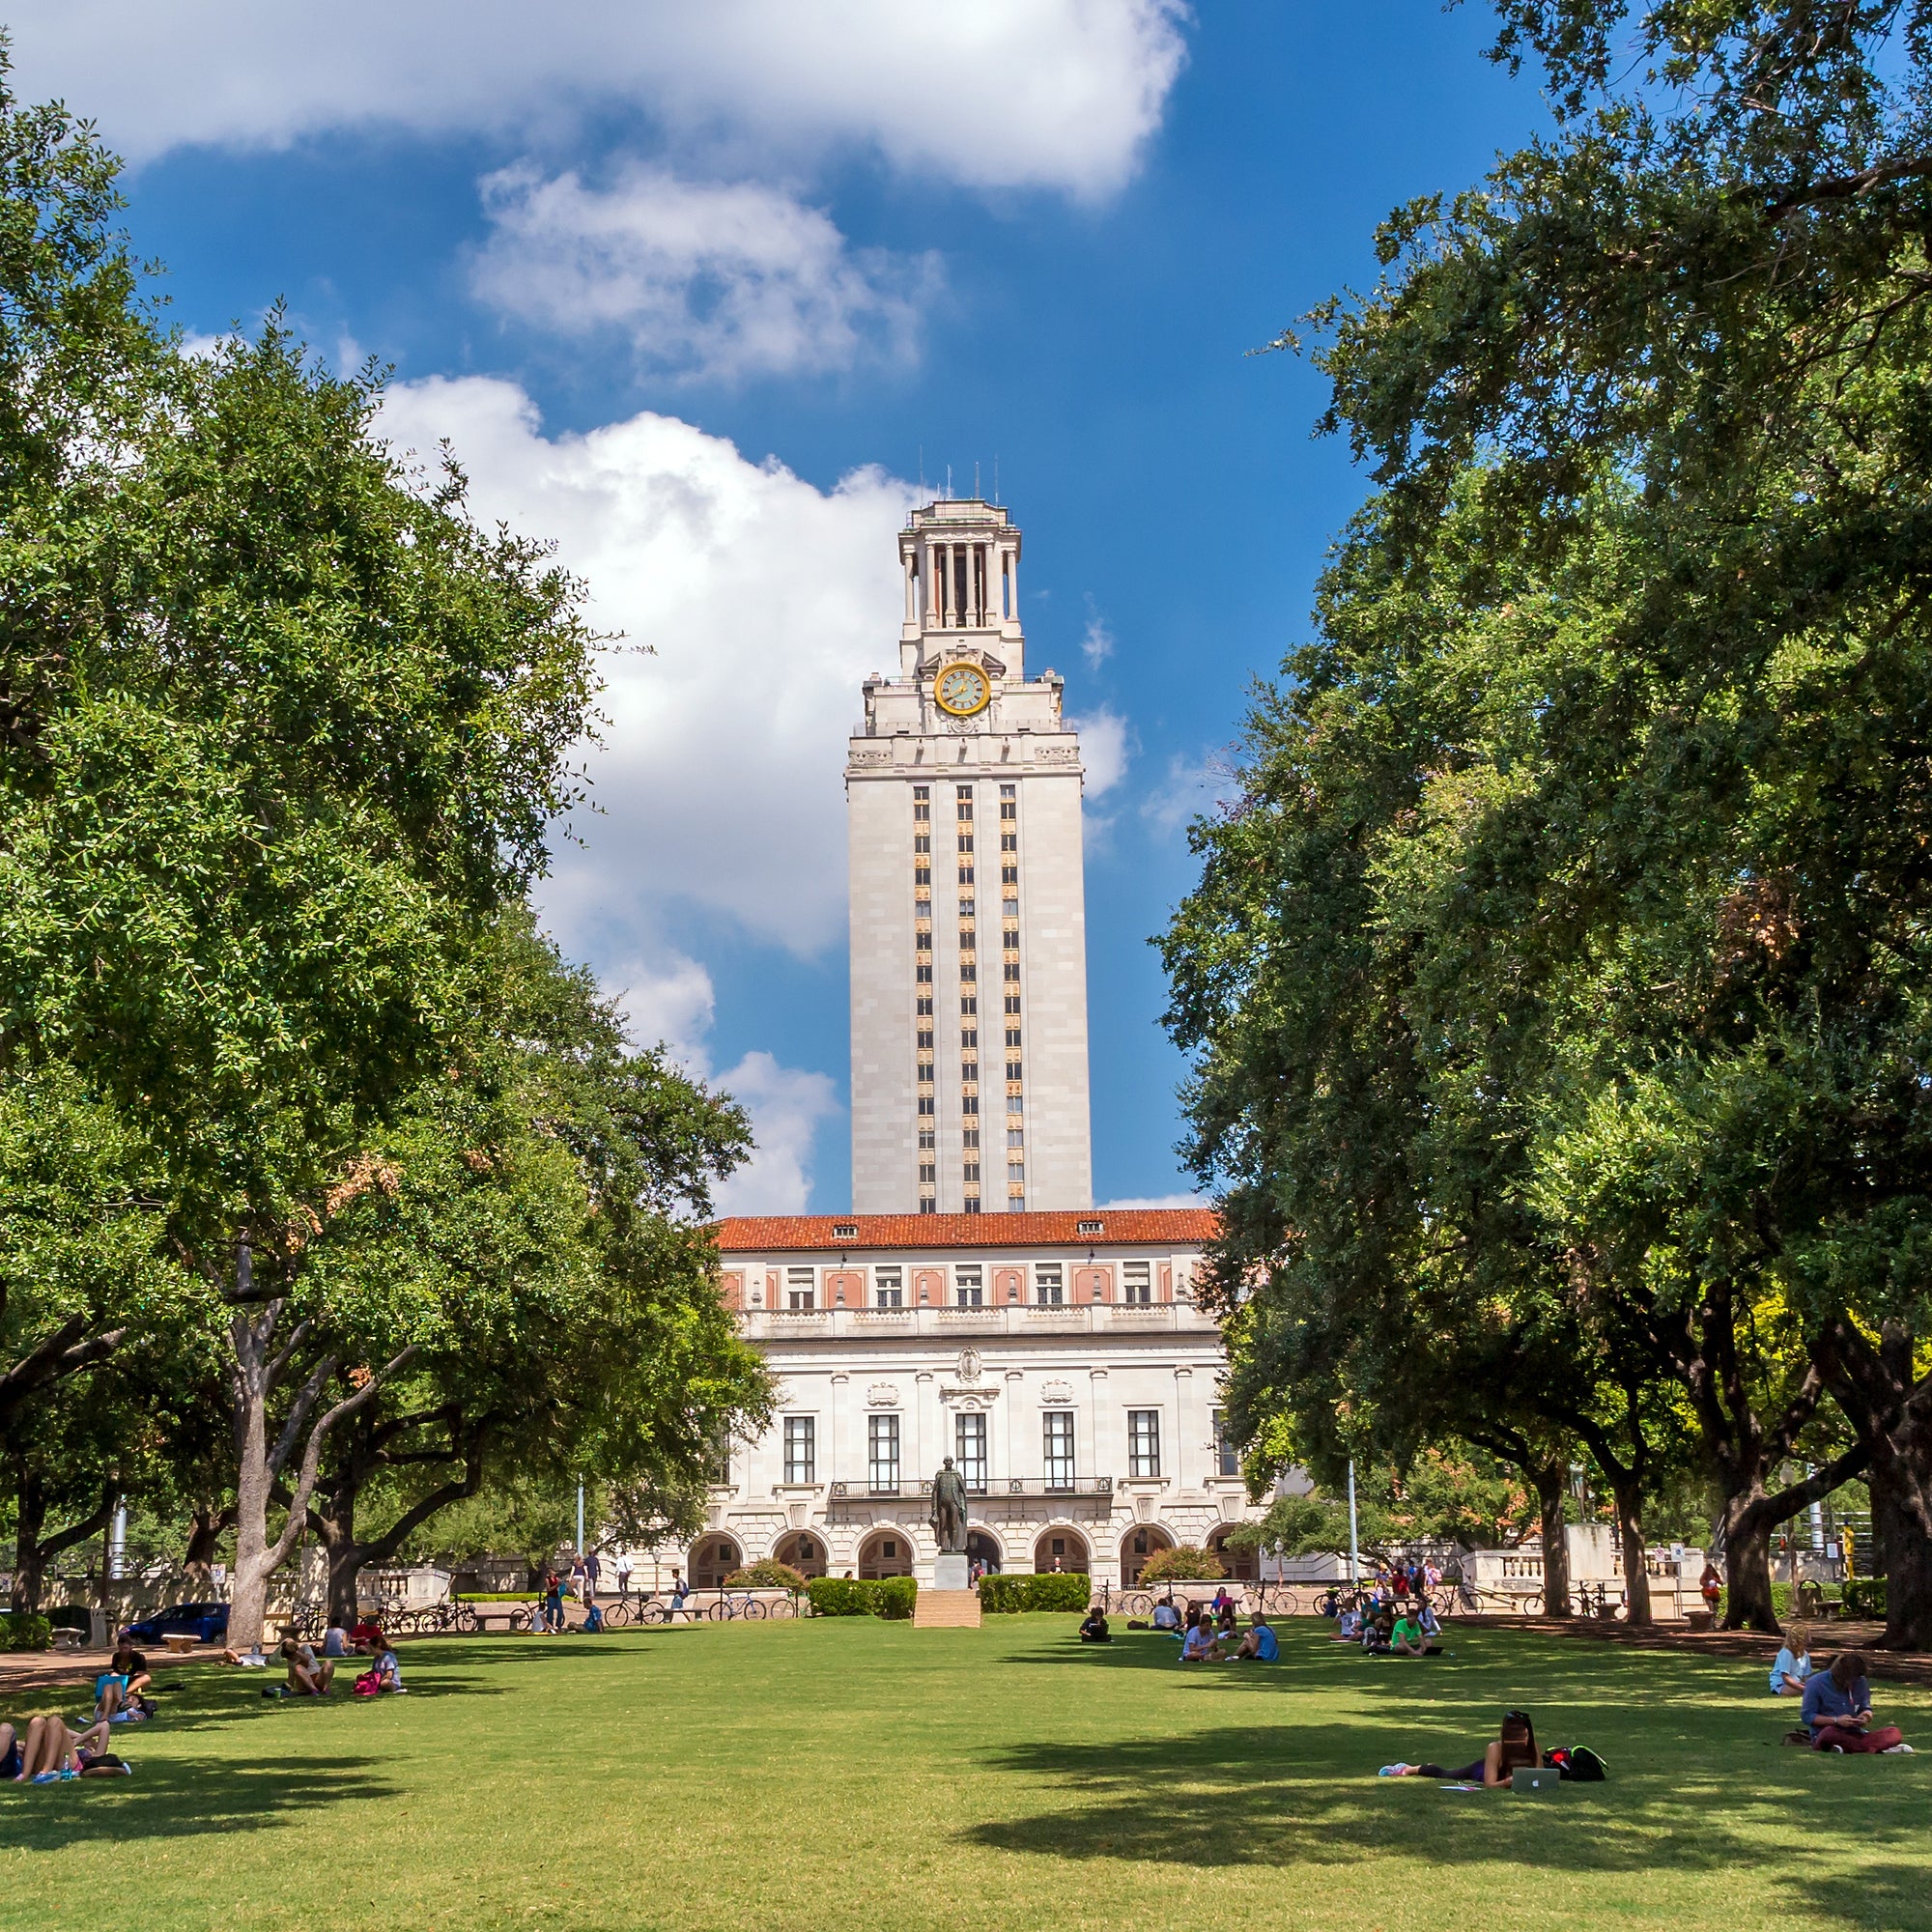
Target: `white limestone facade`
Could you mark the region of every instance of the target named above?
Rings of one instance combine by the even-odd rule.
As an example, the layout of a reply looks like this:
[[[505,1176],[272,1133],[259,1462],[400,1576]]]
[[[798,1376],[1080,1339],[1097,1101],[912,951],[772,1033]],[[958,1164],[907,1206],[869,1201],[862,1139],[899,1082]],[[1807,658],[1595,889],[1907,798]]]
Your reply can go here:
[[[944,1215],[1083,1208],[1092,1202],[1080,749],[1062,713],[1063,681],[1049,669],[1029,680],[1018,607],[1019,531],[1002,506],[944,499],[913,513],[899,538],[905,607],[895,674],[869,677],[847,756],[853,1206],[862,1216],[914,1210]]]
[[[1060,1569],[1128,1585],[1153,1551],[1182,1544],[1212,1547],[1251,1514],[1235,1455],[1220,1427],[1221,1334],[1192,1294],[1196,1269],[1216,1224],[1208,1209],[1106,1209],[977,1215],[735,1217],[718,1224],[724,1296],[777,1376],[781,1394],[773,1425],[756,1441],[732,1441],[710,1492],[708,1527],[682,1555],[697,1587],[713,1587],[740,1565],[772,1555],[810,1575],[914,1576],[930,1585],[936,1543],[926,1520],[931,1479],[949,1455],[967,1476],[972,1557],[1010,1574]],[[1231,1551],[1230,1570],[1253,1575]]]

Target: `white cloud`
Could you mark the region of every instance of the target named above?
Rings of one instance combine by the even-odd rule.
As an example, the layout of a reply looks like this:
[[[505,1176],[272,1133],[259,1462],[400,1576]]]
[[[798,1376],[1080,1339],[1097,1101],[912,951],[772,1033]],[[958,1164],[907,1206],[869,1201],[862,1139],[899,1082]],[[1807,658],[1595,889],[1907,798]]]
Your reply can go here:
[[[835,1083],[825,1074],[782,1066],[770,1053],[754,1050],[718,1077],[718,1083],[746,1108],[753,1120],[756,1150],[749,1162],[717,1189],[716,1203],[720,1211],[738,1215],[804,1212],[810,1196],[813,1151],[820,1126],[844,1116]]]
[[[858,718],[862,678],[895,658],[901,601],[895,534],[914,499],[913,487],[868,468],[822,492],[776,463],[751,463],[730,443],[672,418],[647,412],[581,436],[545,437],[533,405],[516,384],[494,379],[434,380],[393,387],[384,404],[384,434],[425,454],[446,436],[469,472],[475,515],[557,541],[559,561],[588,581],[593,622],[651,651],[618,653],[609,661],[604,745],[592,753],[593,799],[602,810],[574,823],[583,846],[561,845],[545,895],[552,920],[578,956],[620,960],[646,952],[666,901],[683,900],[724,915],[755,937],[808,956],[843,938],[846,902],[842,775],[845,739]]]
[[[1086,773],[1085,791],[1088,797],[1101,797],[1122,781],[1138,747],[1128,719],[1104,705],[1090,714],[1069,721],[1080,737],[1082,760]]]
[[[1124,1198],[1097,1204],[1096,1210],[1148,1208],[1154,1209],[1189,1208],[1209,1207],[1213,1203],[1207,1197],[1191,1193],[1176,1193],[1160,1196]]]
[[[1170,758],[1165,779],[1147,795],[1141,806],[1141,815],[1165,837],[1177,837],[1191,820],[1237,800],[1241,787],[1235,769],[1233,749],[1193,759],[1178,754]]]
[[[968,7],[907,6],[904,0],[577,0],[565,7],[529,0],[337,0],[325,16],[286,0],[15,0],[9,12],[19,86],[30,99],[58,95],[101,125],[106,138],[138,159],[188,142],[277,146],[328,129],[391,127],[430,134],[516,131],[521,141],[566,132],[598,110],[639,108],[691,142],[793,157],[858,144],[895,165],[980,186],[1040,185],[1090,198],[1115,190],[1131,173],[1186,56],[1180,0],[976,0]]]
[[[634,1038],[643,1044],[663,1043],[689,1073],[730,1094],[750,1116],[754,1145],[750,1160],[716,1189],[714,1206],[723,1213],[805,1212],[810,1198],[818,1133],[822,1127],[844,1117],[835,1081],[823,1073],[782,1065],[771,1052],[753,1050],[722,1073],[713,1066],[708,1040],[715,1017],[715,992],[710,973],[696,959],[673,951],[659,957],[635,957],[600,974],[604,986],[618,994]]]
[[[1096,670],[1112,655],[1116,641],[1110,629],[1089,594],[1086,600],[1088,617],[1080,647],[1091,670]]]
[[[937,256],[907,259],[873,250],[852,252],[831,218],[783,190],[755,183],[696,183],[634,163],[604,189],[587,187],[574,172],[548,178],[527,161],[488,176],[480,185],[493,233],[471,261],[471,286],[486,303],[520,320],[579,336],[615,328],[630,337],[642,362],[670,373],[724,378],[845,370],[868,354],[904,361],[914,353],[922,305],[941,281]]]

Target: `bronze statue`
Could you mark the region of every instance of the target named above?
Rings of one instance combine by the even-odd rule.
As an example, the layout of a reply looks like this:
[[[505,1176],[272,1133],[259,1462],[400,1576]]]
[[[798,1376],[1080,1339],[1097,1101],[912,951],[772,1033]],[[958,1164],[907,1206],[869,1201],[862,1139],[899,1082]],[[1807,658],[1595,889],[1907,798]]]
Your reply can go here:
[[[967,1547],[967,1497],[963,1480],[953,1466],[953,1458],[946,1457],[943,1468],[933,1482],[928,1520],[936,1535],[939,1552],[943,1554],[963,1554]]]

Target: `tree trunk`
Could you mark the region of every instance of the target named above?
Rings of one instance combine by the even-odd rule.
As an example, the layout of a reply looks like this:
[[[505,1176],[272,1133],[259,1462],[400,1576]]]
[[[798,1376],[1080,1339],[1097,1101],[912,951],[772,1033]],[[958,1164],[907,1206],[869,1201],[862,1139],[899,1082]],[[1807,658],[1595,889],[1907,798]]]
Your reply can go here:
[[[1572,1613],[1567,1542],[1564,1518],[1568,1473],[1561,1460],[1537,1465],[1530,1471],[1538,1496],[1543,1550],[1545,1614],[1556,1618],[1568,1618]]]
[[[1642,1482],[1628,1474],[1612,1474],[1612,1488],[1626,1584],[1627,1621],[1633,1625],[1649,1625],[1653,1620],[1642,1526]]]
[[[1916,1380],[1917,1337],[1900,1323],[1885,1323],[1875,1345],[1848,1321],[1838,1321],[1827,1335],[1826,1357],[1833,1392],[1870,1455],[1868,1481],[1872,1498],[1874,1540],[1887,1556],[1887,1629],[1881,1643],[1886,1649],[1932,1650],[1932,1379]]]
[[[207,1505],[197,1505],[193,1512],[189,1536],[184,1557],[189,1598],[205,1599],[213,1586],[213,1566],[218,1550],[220,1534],[233,1522],[233,1509],[216,1510]]]
[[[1874,1545],[1885,1553],[1887,1627],[1881,1642],[1886,1649],[1932,1650],[1932,1419],[1918,1402],[1907,1402],[1883,1430],[1874,1450],[1869,1477]]]
[[[270,1383],[270,1348],[281,1304],[272,1300],[262,1306],[238,1308],[230,1323],[237,1447],[236,1555],[228,1621],[228,1646],[243,1652],[259,1648],[265,1621],[267,1585],[273,1567],[266,1523],[271,1484],[267,1435],[267,1413]],[[238,1266],[238,1289],[246,1293],[250,1261],[244,1244]]]
[[[44,1497],[39,1475],[21,1459],[15,1459],[15,1495],[16,1517],[15,1555],[11,1606],[14,1613],[37,1614],[43,1588],[44,1559],[40,1543],[40,1533],[44,1521],[45,1508]]]
[[[1753,1481],[1747,1489],[1725,1494],[1722,1513],[1726,1596],[1725,1629],[1775,1632],[1779,1628],[1772,1589],[1770,1541],[1773,1520],[1763,1507],[1766,1499],[1762,1485]]]

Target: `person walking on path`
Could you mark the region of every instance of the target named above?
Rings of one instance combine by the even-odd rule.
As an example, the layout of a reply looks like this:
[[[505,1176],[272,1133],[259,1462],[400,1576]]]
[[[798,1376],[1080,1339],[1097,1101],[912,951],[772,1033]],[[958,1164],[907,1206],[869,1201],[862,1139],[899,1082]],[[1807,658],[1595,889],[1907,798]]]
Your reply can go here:
[[[587,1606],[595,1601],[600,1587],[601,1565],[598,1552],[594,1548],[585,1554],[583,1565],[585,1576],[585,1593],[584,1600]]]
[[[619,1589],[620,1598],[628,1599],[630,1583],[634,1569],[634,1562],[629,1550],[625,1549],[618,1556],[615,1567]]]

